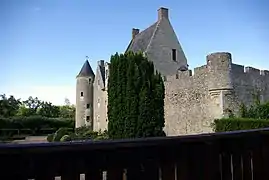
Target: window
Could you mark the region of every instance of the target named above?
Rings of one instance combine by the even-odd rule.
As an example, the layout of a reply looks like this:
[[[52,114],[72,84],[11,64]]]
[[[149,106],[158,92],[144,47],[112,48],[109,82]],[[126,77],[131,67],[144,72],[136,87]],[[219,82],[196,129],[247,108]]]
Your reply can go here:
[[[91,78],[89,78],[89,85],[91,82]]]
[[[100,80],[98,78],[98,85],[100,85]]]
[[[264,95],[260,95],[260,100],[261,102],[265,102],[264,97]]]
[[[176,61],[176,49],[172,49],[172,60],[175,61]]]
[[[83,92],[80,92],[80,96],[83,97]]]
[[[98,105],[98,109],[100,106],[100,99],[99,97],[97,101]]]
[[[87,104],[86,107],[88,110],[90,108],[90,104]]]
[[[108,69],[107,71],[106,69],[105,74],[106,80],[108,77]]]
[[[86,121],[89,122],[90,118],[90,116],[86,116]]]

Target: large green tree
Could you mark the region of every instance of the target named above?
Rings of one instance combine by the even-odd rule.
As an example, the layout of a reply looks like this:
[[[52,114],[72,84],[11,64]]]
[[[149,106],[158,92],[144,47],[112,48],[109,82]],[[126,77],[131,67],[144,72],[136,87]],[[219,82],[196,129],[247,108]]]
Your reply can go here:
[[[20,99],[17,99],[13,96],[12,95],[8,97],[4,94],[3,94],[1,95],[0,96],[0,116],[9,117],[16,115],[16,114],[18,111],[21,104],[21,103]]]
[[[56,106],[49,102],[45,102],[43,101],[40,106],[40,107],[37,112],[37,114],[42,116],[45,117],[60,117],[60,107],[58,106]]]
[[[152,62],[148,61],[146,57],[144,57],[142,53],[135,53],[130,52],[123,54],[116,54],[111,57],[110,72],[108,83],[108,133],[111,138],[129,138],[144,137],[163,136],[164,118],[164,85],[161,76],[158,72],[154,72],[154,66]]]

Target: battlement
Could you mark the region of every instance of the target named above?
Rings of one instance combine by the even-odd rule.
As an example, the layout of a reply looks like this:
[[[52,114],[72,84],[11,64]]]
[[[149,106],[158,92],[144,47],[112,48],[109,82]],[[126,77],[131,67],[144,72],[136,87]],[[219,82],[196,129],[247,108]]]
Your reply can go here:
[[[248,66],[244,67],[246,66],[236,64],[232,64],[232,73],[235,75],[241,75],[239,74],[243,75],[258,76],[268,76],[269,78],[269,70],[263,70]]]
[[[232,57],[231,53],[227,52],[215,52],[217,53],[212,53],[206,56],[206,64],[199,67],[195,67],[193,71],[192,70],[182,71],[178,71],[176,75],[168,76],[165,77],[165,81],[172,81],[176,79],[187,78],[192,78],[198,76],[208,76],[210,71],[214,71],[216,73],[222,73],[226,71],[231,73],[237,75],[241,74],[242,75],[246,74],[254,76],[259,76],[257,75],[264,76],[268,76],[269,78],[269,70],[261,70],[253,67],[240,65],[232,63]]]
[[[232,54],[225,52],[216,52],[218,53],[213,53],[206,56],[206,64],[199,67],[194,68],[194,70],[180,71],[180,70],[174,75],[165,77],[165,83],[173,89],[184,88],[194,88],[203,87],[208,90],[221,89],[233,89],[239,86],[258,87],[269,87],[269,70],[262,70],[252,67],[235,64],[232,63]]]

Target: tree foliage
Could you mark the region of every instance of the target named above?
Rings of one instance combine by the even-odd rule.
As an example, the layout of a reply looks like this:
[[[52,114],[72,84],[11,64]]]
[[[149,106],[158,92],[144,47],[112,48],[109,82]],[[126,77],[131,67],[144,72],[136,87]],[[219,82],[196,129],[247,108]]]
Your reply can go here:
[[[20,107],[21,103],[20,99],[16,99],[14,96],[6,97],[6,95],[4,94],[2,95],[0,95],[0,116],[6,117],[15,116],[18,111]]]
[[[21,99],[17,99],[13,96],[8,97],[4,94],[0,96],[0,137],[4,137],[7,139],[12,139],[18,136],[37,135],[42,135],[54,132],[58,129],[62,127],[74,129],[75,121],[75,106],[70,104],[69,100],[65,98],[65,105],[61,106],[56,106],[49,102],[42,101],[36,97],[34,98],[31,96],[27,99],[23,101]],[[67,138],[63,138],[66,140]]]
[[[269,121],[269,102],[262,103],[259,101],[255,101],[257,102],[249,107],[248,107],[243,104],[241,105],[240,110],[240,117],[245,118],[263,119],[268,119]]]
[[[13,117],[18,116],[22,117],[39,116],[53,118],[65,118],[74,119],[75,117],[75,106],[70,104],[70,102],[66,97],[65,101],[65,105],[59,106],[54,105],[50,102],[43,101],[39,99],[37,97],[33,98],[31,95],[27,100],[22,101],[19,99],[17,99],[13,96],[8,97],[4,94],[0,96],[0,117]]]
[[[108,83],[108,133],[111,138],[129,138],[144,137],[161,136],[165,135],[163,131],[164,123],[164,85],[160,73],[154,71],[154,66],[152,62],[148,61],[146,57],[144,57],[142,53],[135,53],[129,52],[124,54],[116,54],[111,57],[110,72]]]
[[[45,117],[60,117],[60,107],[58,106],[52,105],[52,103],[48,102],[42,102],[39,109],[38,108],[37,114],[38,114]]]

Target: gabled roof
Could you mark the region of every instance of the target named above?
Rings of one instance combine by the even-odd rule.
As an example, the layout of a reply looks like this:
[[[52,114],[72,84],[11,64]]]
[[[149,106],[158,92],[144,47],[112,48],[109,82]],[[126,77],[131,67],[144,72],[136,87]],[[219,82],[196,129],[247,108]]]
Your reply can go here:
[[[92,69],[88,61],[89,60],[86,60],[78,75],[76,76],[79,77],[89,77],[94,76],[93,70]]]
[[[143,31],[136,35],[134,39],[133,38],[127,48],[126,52],[129,51],[137,52],[140,51],[144,52],[146,51],[151,39],[152,39],[153,36],[158,24],[158,22],[155,23]]]
[[[105,87],[105,66],[103,65],[98,64],[97,66],[96,75],[97,77],[99,73],[100,82],[101,80],[100,85],[101,89],[104,89]]]

